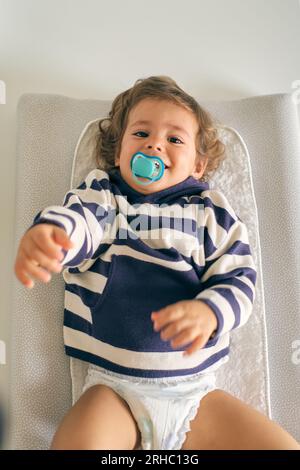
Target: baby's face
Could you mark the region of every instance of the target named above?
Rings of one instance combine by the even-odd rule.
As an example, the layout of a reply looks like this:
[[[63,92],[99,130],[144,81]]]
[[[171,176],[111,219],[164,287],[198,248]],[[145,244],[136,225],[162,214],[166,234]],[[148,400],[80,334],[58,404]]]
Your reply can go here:
[[[196,158],[196,136],[198,129],[198,124],[196,118],[192,112],[171,102],[147,98],[139,102],[129,113],[127,126],[122,140],[119,158],[116,159],[115,164],[120,167],[120,171],[123,178],[131,187],[143,194],[150,194],[165,189],[183,181],[189,176],[201,177],[205,169],[204,162]],[[151,156],[159,156],[165,164],[165,170],[161,179],[144,186],[137,183],[132,174],[130,164],[131,158],[137,152],[142,152]],[[138,121],[148,121],[142,124]],[[143,181],[147,179],[139,178]]]

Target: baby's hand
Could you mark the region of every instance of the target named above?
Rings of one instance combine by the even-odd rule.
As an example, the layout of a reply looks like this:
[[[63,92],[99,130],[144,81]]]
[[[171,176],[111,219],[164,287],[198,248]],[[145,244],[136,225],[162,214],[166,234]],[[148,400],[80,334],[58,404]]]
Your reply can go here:
[[[172,339],[171,344],[173,348],[181,347],[192,342],[191,346],[182,355],[190,355],[198,349],[203,348],[213,333],[217,328],[217,318],[212,309],[199,300],[188,300],[178,302],[170,305],[156,312],[152,312],[151,318],[154,322],[154,330],[159,331],[164,328],[160,336],[164,340],[168,340]]]
[[[14,268],[16,276],[22,284],[29,288],[33,287],[34,283],[29,276],[38,279],[45,283],[49,282],[51,279],[50,271],[58,273],[62,271],[62,266],[59,262],[65,257],[60,248],[67,250],[73,247],[73,242],[71,242],[65,230],[53,224],[37,224],[27,231],[20,240]]]

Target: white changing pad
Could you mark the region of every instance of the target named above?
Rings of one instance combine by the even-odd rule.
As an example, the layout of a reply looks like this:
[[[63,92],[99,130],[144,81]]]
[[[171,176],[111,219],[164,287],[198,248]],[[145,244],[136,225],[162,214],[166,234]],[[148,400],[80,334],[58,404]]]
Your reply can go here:
[[[231,393],[257,409],[271,418],[269,383],[269,375],[263,282],[261,264],[258,218],[249,153],[245,143],[237,131],[231,127],[219,126],[218,130],[220,138],[226,146],[227,157],[210,180],[210,189],[220,189],[225,195],[235,211],[248,228],[249,240],[257,271],[256,294],[252,314],[248,322],[242,327],[231,332],[230,358],[228,362],[217,370],[217,386]],[[95,167],[96,143],[96,138],[99,132],[98,127],[99,118],[87,123],[80,136],[75,151],[71,177],[70,188],[78,187],[88,173]],[[75,358],[70,358],[70,364],[72,383],[72,403],[76,402],[81,394],[83,384],[87,370],[88,363]]]

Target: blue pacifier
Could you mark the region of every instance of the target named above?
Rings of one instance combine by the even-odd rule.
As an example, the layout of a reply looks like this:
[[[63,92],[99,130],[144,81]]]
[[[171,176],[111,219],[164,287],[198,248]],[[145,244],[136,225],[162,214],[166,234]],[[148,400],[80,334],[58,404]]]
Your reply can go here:
[[[131,161],[131,168],[132,174],[137,183],[144,185],[147,185],[162,178],[164,172],[165,166],[163,161],[159,157],[155,156],[150,156],[145,154],[141,152],[137,152],[132,156]],[[146,182],[138,180],[138,177],[146,178],[151,181]]]

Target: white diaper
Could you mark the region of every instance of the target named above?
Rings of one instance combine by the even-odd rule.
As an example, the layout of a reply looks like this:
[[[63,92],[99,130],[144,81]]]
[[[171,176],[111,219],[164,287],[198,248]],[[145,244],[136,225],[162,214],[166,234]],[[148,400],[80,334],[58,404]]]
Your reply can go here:
[[[82,392],[83,393],[90,387],[97,384],[103,384],[109,386],[127,402],[141,432],[141,446],[138,450],[180,450],[186,438],[186,434],[190,429],[190,423],[196,416],[201,399],[208,393],[216,388],[216,380],[214,372],[198,374],[188,377],[175,377],[160,379],[150,379],[134,377],[115,373],[94,365],[90,363]]]

